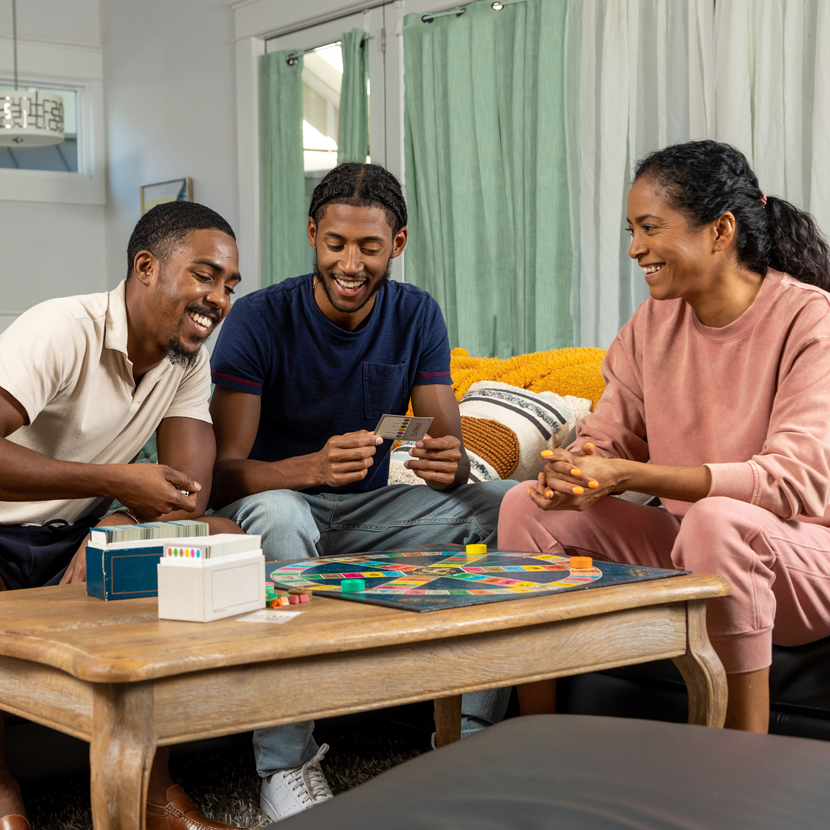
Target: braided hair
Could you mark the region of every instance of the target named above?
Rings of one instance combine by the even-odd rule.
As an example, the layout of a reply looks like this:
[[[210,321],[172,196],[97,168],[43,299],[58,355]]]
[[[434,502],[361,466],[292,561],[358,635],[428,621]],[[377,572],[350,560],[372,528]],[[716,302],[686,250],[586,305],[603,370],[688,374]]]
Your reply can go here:
[[[781,198],[764,195],[744,154],[730,145],[709,140],[703,140],[674,145],[648,154],[636,164],[634,180],[647,177],[664,190],[670,205],[684,215],[693,227],[699,227],[711,223],[728,211],[735,216],[738,260],[743,267],[763,275],[769,267],[787,273],[801,281],[830,291],[830,247],[812,217]]]
[[[327,173],[313,191],[309,209],[309,216],[317,226],[324,216],[327,204],[340,204],[358,207],[378,207],[382,209],[393,232],[393,236],[407,224],[407,209],[401,186],[395,176],[379,165],[350,162],[339,165]]]
[[[127,251],[128,265],[127,280],[131,276],[136,255],[141,251],[148,251],[161,261],[165,260],[184,239],[189,232],[197,230],[218,230],[236,240],[235,234],[228,222],[212,209],[197,203],[184,201],[174,201],[155,206],[141,217],[134,229],[129,241]]]

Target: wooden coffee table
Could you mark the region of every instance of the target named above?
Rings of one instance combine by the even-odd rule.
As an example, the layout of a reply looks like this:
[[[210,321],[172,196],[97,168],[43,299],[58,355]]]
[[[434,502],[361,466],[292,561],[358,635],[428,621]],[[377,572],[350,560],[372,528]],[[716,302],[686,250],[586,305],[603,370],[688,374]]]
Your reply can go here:
[[[204,624],[158,620],[156,599],[106,602],[87,597],[83,584],[0,593],[0,708],[90,742],[92,812],[96,830],[143,830],[148,776],[156,747],[298,721],[435,698],[438,743],[459,738],[461,693],[666,658],[675,660],[688,684],[690,723],[721,727],[726,705],[725,673],[707,638],[704,617],[706,599],[730,594],[729,583],[718,577],[692,574],[653,581],[420,614],[402,610],[316,597],[300,616],[283,625],[239,623],[235,618]]]

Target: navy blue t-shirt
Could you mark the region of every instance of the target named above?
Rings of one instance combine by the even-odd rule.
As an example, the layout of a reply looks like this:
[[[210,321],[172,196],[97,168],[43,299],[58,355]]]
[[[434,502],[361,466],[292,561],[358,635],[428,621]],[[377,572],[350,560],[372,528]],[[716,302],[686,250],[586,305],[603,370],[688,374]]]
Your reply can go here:
[[[451,384],[449,343],[445,324],[438,304],[428,293],[410,284],[389,280],[377,293],[373,309],[364,326],[356,332],[344,331],[329,321],[315,303],[311,274],[262,289],[238,299],[224,322],[211,359],[213,382],[220,387],[262,396],[260,424],[249,458],[268,462],[318,452],[332,436],[365,429],[372,431],[383,413],[405,414],[414,385]],[[374,462],[365,479],[337,488],[322,486],[310,489],[306,492],[366,492],[387,484],[391,440],[378,447]]]

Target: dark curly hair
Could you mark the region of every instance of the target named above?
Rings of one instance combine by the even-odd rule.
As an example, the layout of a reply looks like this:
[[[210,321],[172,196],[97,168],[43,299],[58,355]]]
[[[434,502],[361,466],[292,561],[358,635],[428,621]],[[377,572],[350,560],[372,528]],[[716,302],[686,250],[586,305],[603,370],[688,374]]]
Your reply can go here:
[[[811,215],[778,197],[764,196],[756,177],[743,153],[730,145],[709,140],[703,140],[674,145],[648,154],[636,164],[634,181],[647,176],[664,190],[671,206],[686,216],[692,226],[699,227],[714,221],[728,211],[735,216],[738,259],[741,265],[763,275],[769,267],[787,273],[803,282],[830,290],[830,251],[827,242]]]
[[[334,203],[362,207],[378,207],[383,210],[394,235],[407,224],[407,209],[401,185],[394,175],[379,165],[349,162],[339,165],[327,173],[313,191],[309,209],[309,215],[317,226],[325,214],[326,205]]]
[[[136,255],[141,251],[148,251],[161,260],[165,260],[182,241],[189,232],[196,230],[219,230],[236,240],[234,232],[229,224],[217,213],[211,209],[198,203],[182,201],[176,201],[157,205],[143,215],[135,227],[129,241],[127,250],[128,266],[127,279],[131,276]]]

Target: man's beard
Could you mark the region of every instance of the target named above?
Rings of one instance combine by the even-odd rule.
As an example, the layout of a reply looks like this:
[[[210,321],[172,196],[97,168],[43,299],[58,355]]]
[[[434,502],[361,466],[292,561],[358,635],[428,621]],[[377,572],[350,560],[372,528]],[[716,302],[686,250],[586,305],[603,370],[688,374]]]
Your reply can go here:
[[[184,349],[179,338],[173,335],[168,342],[166,356],[173,365],[179,365],[183,367],[185,371],[191,369],[196,363],[198,359],[199,350],[190,352]]]
[[[355,313],[363,308],[377,293],[390,280],[391,264],[391,258],[387,261],[387,265],[384,274],[370,290],[367,296],[361,304],[356,308],[352,308],[344,309],[339,306],[340,298],[332,293],[326,281],[323,277],[319,270],[316,253],[315,251],[313,266],[313,274],[317,281],[322,287],[329,302],[337,311],[344,313]]]

